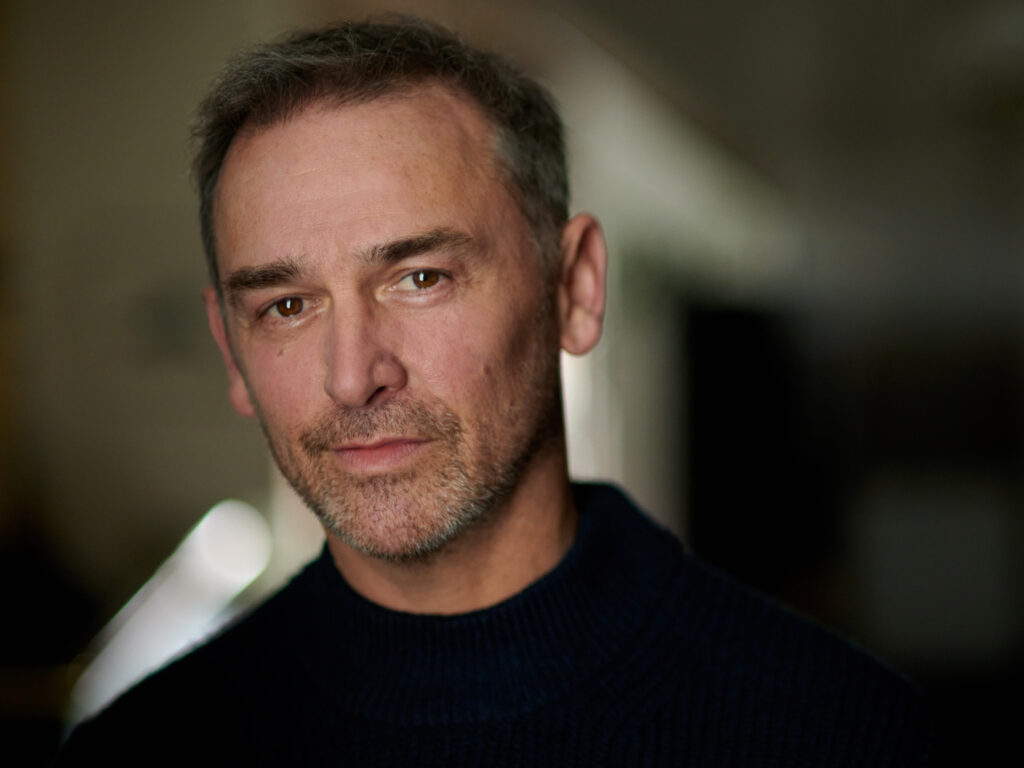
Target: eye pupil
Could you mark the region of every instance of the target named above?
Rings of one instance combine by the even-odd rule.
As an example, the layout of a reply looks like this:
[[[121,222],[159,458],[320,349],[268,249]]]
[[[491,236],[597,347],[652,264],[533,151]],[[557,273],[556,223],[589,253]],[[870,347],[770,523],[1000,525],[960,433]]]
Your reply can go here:
[[[275,306],[279,315],[286,317],[298,314],[303,309],[303,303],[302,299],[296,298],[286,298],[278,302]]]
[[[413,281],[416,286],[420,288],[426,288],[431,287],[437,283],[439,279],[439,273],[432,271],[418,271],[413,276]]]

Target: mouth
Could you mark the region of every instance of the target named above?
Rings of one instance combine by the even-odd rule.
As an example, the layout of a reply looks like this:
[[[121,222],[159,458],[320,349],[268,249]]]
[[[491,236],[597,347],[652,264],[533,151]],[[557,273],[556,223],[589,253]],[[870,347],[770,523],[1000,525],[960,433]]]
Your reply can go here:
[[[433,441],[425,438],[395,437],[380,439],[365,443],[359,442],[347,443],[333,449],[333,453],[346,471],[362,474],[379,474],[394,471],[412,462]]]

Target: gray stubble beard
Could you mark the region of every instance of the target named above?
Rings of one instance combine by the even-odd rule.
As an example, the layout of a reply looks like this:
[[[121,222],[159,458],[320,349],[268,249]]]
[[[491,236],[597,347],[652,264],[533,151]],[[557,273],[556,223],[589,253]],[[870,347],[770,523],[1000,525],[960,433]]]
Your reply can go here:
[[[260,423],[273,456],[282,473],[328,531],[362,554],[389,562],[411,562],[429,559],[471,526],[485,522],[492,511],[514,491],[531,460],[552,439],[562,435],[558,364],[544,363],[546,370],[521,393],[521,401],[537,406],[537,411],[522,413],[520,407],[505,416],[510,421],[532,417],[534,427],[511,457],[494,450],[496,439],[492,429],[478,428],[479,446],[466,444],[463,425],[449,410],[440,406],[433,410],[418,402],[391,400],[372,409],[339,408],[324,416],[317,425],[300,434],[298,452],[285,442],[272,439],[261,413]],[[433,441],[427,450],[441,452],[397,474],[358,476],[342,473],[332,463],[331,448],[356,439],[371,439],[382,434],[416,435]],[[383,542],[400,537],[402,546],[387,548]],[[476,461],[470,462],[468,455],[475,451]]]

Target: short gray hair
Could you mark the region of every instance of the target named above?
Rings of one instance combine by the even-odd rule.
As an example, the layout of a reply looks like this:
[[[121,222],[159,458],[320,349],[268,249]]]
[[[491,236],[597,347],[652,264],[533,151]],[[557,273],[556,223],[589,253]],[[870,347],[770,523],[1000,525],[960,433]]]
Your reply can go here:
[[[568,185],[562,124],[549,93],[501,57],[468,46],[449,30],[420,18],[402,17],[380,22],[347,22],[316,30],[295,33],[282,40],[258,46],[231,59],[199,107],[193,135],[197,143],[193,171],[199,194],[201,235],[212,282],[220,290],[213,225],[213,200],[221,169],[230,144],[242,128],[267,127],[286,120],[314,102],[324,101],[340,105],[363,103],[434,80],[469,97],[495,126],[499,146],[498,159],[511,193],[527,219],[546,265],[553,268],[557,258],[561,230],[568,217]]]

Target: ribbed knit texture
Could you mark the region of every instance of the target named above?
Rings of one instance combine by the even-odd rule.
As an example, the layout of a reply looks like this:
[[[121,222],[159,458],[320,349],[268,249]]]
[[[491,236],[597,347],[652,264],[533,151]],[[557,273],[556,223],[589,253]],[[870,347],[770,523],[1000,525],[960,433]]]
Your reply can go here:
[[[519,594],[493,608],[452,617],[412,615],[386,610],[350,590],[326,552],[277,595],[223,635],[143,682],[73,734],[62,755],[61,765],[172,762],[258,765],[491,766],[899,766],[928,764],[932,732],[927,707],[912,684],[846,642],[741,587],[684,553],[679,542],[644,518],[617,490],[604,486],[576,486],[581,524],[575,543],[559,567]]]

